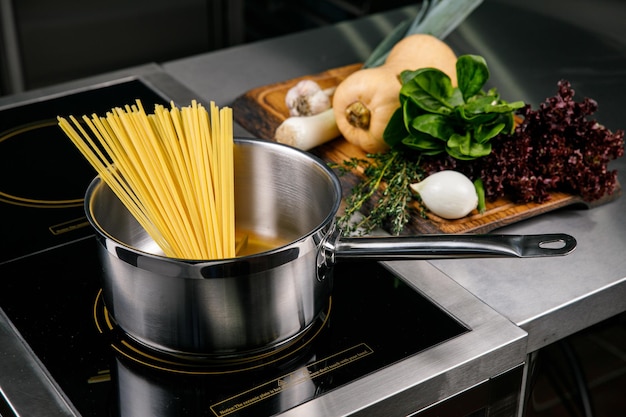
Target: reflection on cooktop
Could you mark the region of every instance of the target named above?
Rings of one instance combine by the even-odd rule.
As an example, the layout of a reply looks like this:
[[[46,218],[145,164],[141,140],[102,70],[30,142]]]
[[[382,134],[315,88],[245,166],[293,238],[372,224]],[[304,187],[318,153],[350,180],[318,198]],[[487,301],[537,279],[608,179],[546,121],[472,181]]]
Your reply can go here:
[[[332,309],[332,297],[328,302],[327,307],[307,329],[292,339],[276,346],[271,346],[261,352],[249,355],[235,355],[228,357],[195,356],[158,351],[134,339],[128,335],[118,326],[106,307],[101,291],[99,291],[94,304],[94,313],[95,325],[100,333],[106,337],[107,341],[120,359],[127,360],[147,369],[153,369],[174,374],[199,375],[217,375],[242,374],[267,367],[275,367],[282,366],[304,355],[316,338],[322,333],[329,323]]]

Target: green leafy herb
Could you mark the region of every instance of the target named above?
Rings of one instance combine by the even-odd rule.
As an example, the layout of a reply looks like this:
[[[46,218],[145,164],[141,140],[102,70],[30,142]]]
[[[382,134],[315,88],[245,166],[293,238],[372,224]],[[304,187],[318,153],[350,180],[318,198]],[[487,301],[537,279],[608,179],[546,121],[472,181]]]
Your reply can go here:
[[[394,234],[399,234],[410,219],[411,213],[409,205],[413,197],[409,185],[422,179],[424,174],[419,167],[419,160],[415,160],[400,150],[393,150],[380,154],[367,154],[368,160],[353,158],[331,166],[339,171],[340,175],[354,170],[363,169],[363,179],[352,188],[351,193],[346,199],[346,208],[342,216],[337,221],[344,234],[367,234],[377,228],[387,227]],[[365,203],[377,197],[376,201],[371,209],[358,222],[353,222],[353,215],[360,211]],[[380,188],[382,193],[376,194]]]
[[[462,160],[471,160],[488,155],[491,151],[491,139],[502,133],[511,133],[514,128],[514,111],[525,105],[520,101],[509,103],[501,100],[495,88],[485,92],[483,88],[489,77],[489,71],[484,58],[474,55],[463,55],[458,58],[456,65],[458,86],[454,87],[448,75],[435,68],[424,68],[413,71],[404,71],[401,75],[400,106],[392,116],[384,133],[384,139],[392,148],[405,147],[426,155],[435,155],[446,152],[454,158]]]

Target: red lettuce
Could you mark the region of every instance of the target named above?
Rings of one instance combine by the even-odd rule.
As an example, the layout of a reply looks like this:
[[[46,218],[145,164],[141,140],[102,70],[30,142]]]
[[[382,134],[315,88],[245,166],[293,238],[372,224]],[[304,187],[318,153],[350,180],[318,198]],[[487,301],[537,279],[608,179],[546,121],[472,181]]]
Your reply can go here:
[[[534,111],[529,104],[516,112],[522,119],[512,134],[502,134],[492,141],[492,152],[487,156],[471,161],[461,161],[451,158],[427,157],[423,166],[426,172],[432,173],[444,169],[457,169],[473,179],[482,178],[487,198],[491,200],[505,196],[516,202],[546,202],[550,197],[550,192],[559,191],[580,195],[585,201],[593,201],[613,192],[617,184],[617,171],[608,169],[609,162],[624,155],[624,130],[612,132],[589,117],[599,108],[594,100],[586,98],[579,102],[574,101],[574,91],[569,82],[563,80],[558,83],[558,92],[554,97],[550,97]]]

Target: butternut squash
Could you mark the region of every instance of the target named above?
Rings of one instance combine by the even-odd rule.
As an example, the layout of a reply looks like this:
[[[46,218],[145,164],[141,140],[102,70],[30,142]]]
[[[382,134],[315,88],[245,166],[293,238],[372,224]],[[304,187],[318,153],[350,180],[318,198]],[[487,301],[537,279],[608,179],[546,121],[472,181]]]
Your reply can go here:
[[[345,139],[369,153],[377,153],[387,150],[388,146],[383,139],[383,133],[387,124],[393,113],[399,106],[399,92],[401,84],[395,72],[383,66],[375,68],[361,69],[351,74],[337,86],[333,99],[333,109],[338,129]]]
[[[450,77],[453,86],[457,86],[456,69],[456,65],[457,57],[453,50],[443,41],[431,35],[425,34],[414,34],[404,38],[394,45],[386,59],[384,66],[391,66],[399,70],[398,74],[404,70],[414,70],[427,67],[436,68],[442,71]]]
[[[394,111],[400,106],[399,93],[401,86],[399,75],[402,71],[430,67],[438,68],[451,77],[454,86],[456,83],[456,56],[448,45],[431,35],[418,34],[406,37],[393,47],[384,65],[380,67],[361,69],[351,74],[338,85],[333,97],[333,110],[338,128],[344,138],[369,153],[377,153],[385,151],[388,147],[383,138],[384,131]]]

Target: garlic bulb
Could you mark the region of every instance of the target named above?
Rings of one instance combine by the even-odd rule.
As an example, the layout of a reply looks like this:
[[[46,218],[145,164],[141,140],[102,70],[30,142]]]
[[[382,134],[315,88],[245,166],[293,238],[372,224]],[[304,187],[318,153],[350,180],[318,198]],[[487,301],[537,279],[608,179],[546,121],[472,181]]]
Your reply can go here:
[[[323,112],[331,107],[331,101],[328,94],[313,80],[306,79],[298,82],[296,85],[289,89],[285,97],[285,102],[289,110],[291,116],[311,116]]]
[[[419,194],[423,204],[434,214],[446,219],[458,219],[467,215],[478,206],[478,198],[475,187],[471,180],[464,175],[456,171],[447,170],[438,172],[429,176],[421,182],[409,185],[413,191]]]

